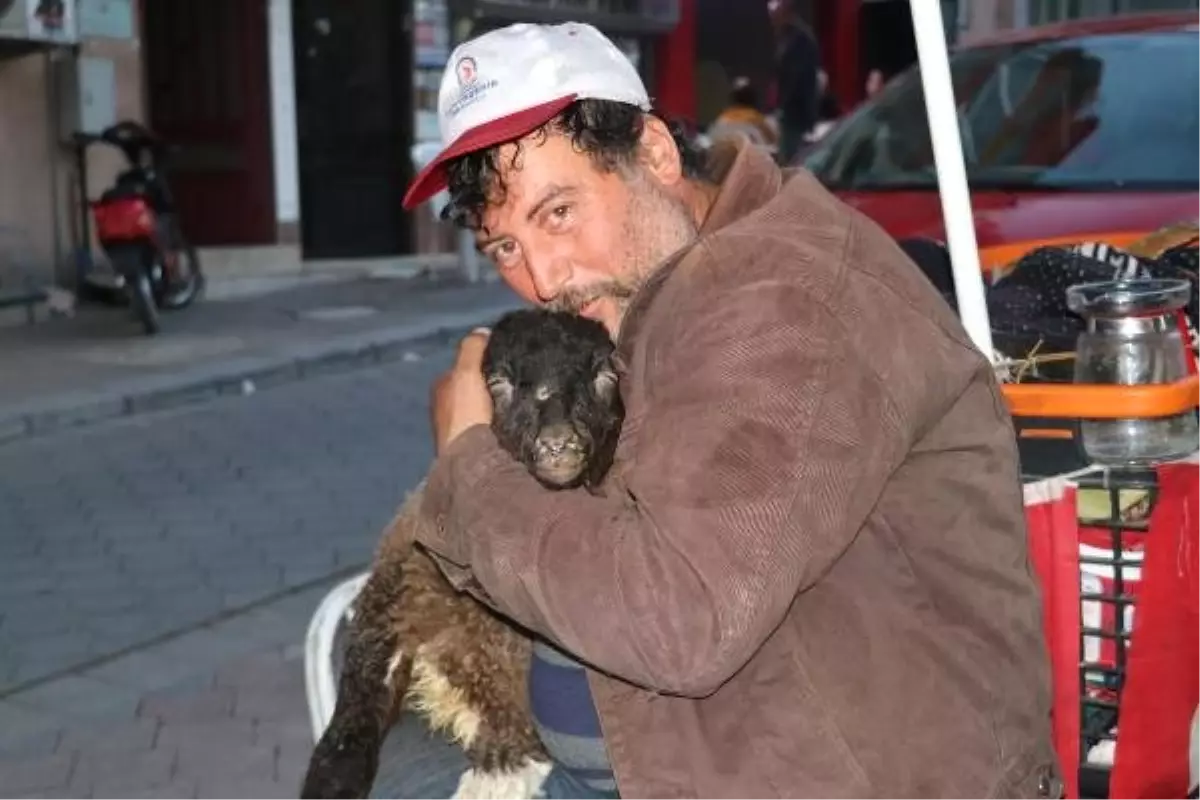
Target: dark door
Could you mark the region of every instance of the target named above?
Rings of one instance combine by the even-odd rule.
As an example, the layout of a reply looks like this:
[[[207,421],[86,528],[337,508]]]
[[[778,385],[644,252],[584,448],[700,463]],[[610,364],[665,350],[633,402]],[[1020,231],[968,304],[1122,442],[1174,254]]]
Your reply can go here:
[[[411,222],[400,205],[412,172],[409,150],[413,125],[411,40],[408,25],[409,3],[392,0],[293,0],[293,11],[302,235],[305,258],[367,257],[411,253]]]
[[[902,0],[887,0],[883,2],[863,3],[860,12],[860,44],[859,48],[861,63],[858,85],[863,86],[871,69],[880,69],[885,79],[890,79],[918,61],[909,3]]]
[[[276,224],[269,95],[266,3],[243,0],[151,0],[140,4],[143,12],[145,63],[150,127],[179,150],[169,158],[167,171],[186,235],[196,245],[244,245],[276,242]]]

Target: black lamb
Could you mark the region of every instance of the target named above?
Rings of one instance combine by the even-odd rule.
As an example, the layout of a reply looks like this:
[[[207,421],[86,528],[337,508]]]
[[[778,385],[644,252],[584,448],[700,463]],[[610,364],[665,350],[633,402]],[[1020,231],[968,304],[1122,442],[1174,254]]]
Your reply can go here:
[[[444,732],[464,748],[472,768],[461,779],[456,797],[522,798],[536,796],[550,767],[533,725],[528,703],[527,680],[531,639],[468,594],[459,593],[448,583],[430,556],[414,543],[419,522],[419,487],[386,530],[370,576],[356,601],[334,713],[311,758],[301,797],[366,797],[375,779],[381,745],[404,705],[423,714],[431,728]],[[496,408],[492,428],[501,446],[549,490],[596,489],[612,463],[624,412],[612,358],[614,347],[602,325],[561,311],[523,310],[504,315],[494,327],[484,355],[483,372]]]

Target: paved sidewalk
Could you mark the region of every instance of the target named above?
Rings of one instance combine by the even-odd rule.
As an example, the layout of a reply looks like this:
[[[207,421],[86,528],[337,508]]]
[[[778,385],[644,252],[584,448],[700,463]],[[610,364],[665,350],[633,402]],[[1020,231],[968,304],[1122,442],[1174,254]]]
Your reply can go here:
[[[404,358],[412,342],[452,338],[518,305],[518,299],[500,283],[463,284],[459,278],[435,275],[405,278],[371,277],[305,286],[243,299],[203,300],[190,309],[165,315],[163,332],[151,338],[142,334],[126,308],[82,305],[74,317],[0,330],[0,442],[113,417],[177,406],[228,394],[244,394],[306,377]]]
[[[224,398],[0,443],[0,797],[295,797],[312,746],[303,687],[302,646],[306,626],[321,597],[338,579],[366,568],[381,531],[406,493],[425,473],[432,457],[426,405],[429,384],[454,358],[451,342],[411,344],[411,357],[292,383],[249,396]]]
[[[427,406],[429,384],[454,356],[451,346],[412,346],[413,358],[290,384],[247,397],[233,397],[0,443],[0,699],[188,628],[243,609],[369,561],[378,536],[408,490],[422,478],[432,458]]]
[[[331,582],[313,588],[287,596],[235,618],[186,633],[164,643],[0,701],[0,797],[296,798],[312,745],[303,681],[302,641],[309,617]]]
[[[426,405],[430,381],[450,364],[457,336],[519,304],[501,284],[464,285],[453,280],[364,278],[237,299],[211,300],[166,318],[162,335],[145,338],[122,308],[85,307],[76,318],[0,330],[0,797],[295,797],[312,747],[303,683],[302,645],[306,626],[320,598],[338,579],[366,567],[382,527],[431,461]]]

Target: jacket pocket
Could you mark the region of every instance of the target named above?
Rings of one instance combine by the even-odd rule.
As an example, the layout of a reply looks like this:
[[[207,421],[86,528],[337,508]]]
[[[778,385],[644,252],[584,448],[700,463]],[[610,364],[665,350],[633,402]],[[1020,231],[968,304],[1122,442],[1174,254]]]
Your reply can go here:
[[[1012,761],[997,784],[987,796],[991,798],[1063,798],[1065,787],[1057,760],[1052,750],[1046,748],[1038,747],[1026,751]]]
[[[767,694],[754,707],[762,709],[762,741],[770,756],[763,752],[764,780],[772,786],[779,797],[862,797],[874,794],[867,773],[849,746],[826,699],[822,697],[803,662],[802,651],[798,646],[799,634],[789,620],[776,633],[787,653],[760,654],[758,659],[768,664],[752,678],[758,690]],[[756,726],[750,724],[751,736]]]

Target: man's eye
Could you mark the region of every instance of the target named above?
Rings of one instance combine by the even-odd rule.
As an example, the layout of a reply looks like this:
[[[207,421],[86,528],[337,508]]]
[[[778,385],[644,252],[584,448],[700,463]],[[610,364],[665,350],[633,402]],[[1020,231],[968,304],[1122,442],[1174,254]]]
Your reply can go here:
[[[561,204],[550,209],[548,220],[551,226],[560,226],[570,220],[572,209],[569,204]]]
[[[490,257],[498,266],[507,266],[516,261],[518,250],[514,242],[504,242],[496,246],[491,250]]]

